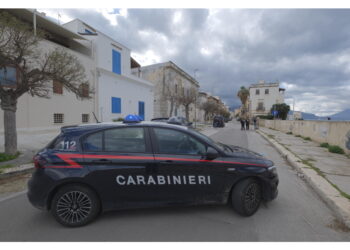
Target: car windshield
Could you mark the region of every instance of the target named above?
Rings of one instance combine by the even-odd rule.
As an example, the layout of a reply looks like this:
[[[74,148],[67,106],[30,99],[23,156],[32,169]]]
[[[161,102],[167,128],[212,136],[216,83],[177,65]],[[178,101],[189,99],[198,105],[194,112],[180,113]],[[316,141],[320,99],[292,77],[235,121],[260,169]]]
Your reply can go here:
[[[224,151],[232,152],[232,151],[229,147],[224,144],[217,142],[213,140],[207,136],[195,130],[190,130],[199,137],[206,142],[210,144],[214,144],[219,148]]]

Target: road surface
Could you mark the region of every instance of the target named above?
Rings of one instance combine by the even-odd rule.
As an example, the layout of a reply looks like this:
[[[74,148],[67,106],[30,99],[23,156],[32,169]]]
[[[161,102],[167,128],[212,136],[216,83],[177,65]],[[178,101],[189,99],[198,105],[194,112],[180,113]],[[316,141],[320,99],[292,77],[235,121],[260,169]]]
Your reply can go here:
[[[93,223],[81,228],[66,228],[57,223],[49,213],[37,210],[30,205],[24,193],[16,195],[8,199],[0,199],[0,241],[350,241],[350,232],[336,221],[332,212],[284,160],[273,147],[259,135],[253,131],[241,131],[237,123],[230,123],[224,128],[217,128],[218,132],[212,135],[213,139],[226,143],[246,147],[265,155],[277,165],[280,178],[279,195],[277,199],[272,202],[262,205],[256,214],[248,218],[241,217],[225,206],[182,207],[170,208],[142,209],[127,211],[119,211],[106,213],[97,218]]]

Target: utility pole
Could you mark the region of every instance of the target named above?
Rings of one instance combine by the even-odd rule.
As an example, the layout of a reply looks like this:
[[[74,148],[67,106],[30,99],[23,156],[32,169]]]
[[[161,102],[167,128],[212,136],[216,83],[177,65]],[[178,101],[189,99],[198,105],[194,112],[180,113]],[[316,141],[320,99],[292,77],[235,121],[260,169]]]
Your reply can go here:
[[[196,129],[197,117],[197,93],[195,93],[195,101],[194,106],[195,112],[194,117],[195,115],[194,120],[195,127]],[[199,69],[194,69],[194,78],[196,81],[196,73],[198,70]]]

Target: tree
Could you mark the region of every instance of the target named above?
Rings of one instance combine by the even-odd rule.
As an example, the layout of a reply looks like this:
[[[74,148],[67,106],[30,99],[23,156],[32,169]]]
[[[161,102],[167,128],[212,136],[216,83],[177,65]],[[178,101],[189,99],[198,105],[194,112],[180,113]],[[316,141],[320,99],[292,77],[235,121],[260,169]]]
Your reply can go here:
[[[247,89],[243,86],[242,85],[240,89],[237,93],[237,96],[240,98],[242,105],[243,108],[242,109],[243,111],[247,111],[247,102],[249,95],[249,90]]]
[[[278,112],[277,116],[274,117],[279,118],[283,120],[286,120],[288,113],[290,110],[290,106],[285,103],[281,103],[283,104],[274,104],[271,108],[270,112],[273,116],[273,111],[278,111]]]
[[[37,31],[37,35],[34,35],[31,25],[27,24],[4,10],[0,12],[0,72],[6,72],[10,67],[16,69],[17,73],[17,82],[9,86],[7,81],[0,81],[0,104],[1,108],[4,112],[4,123],[5,153],[14,155],[17,151],[17,142],[16,119],[17,101],[23,94],[27,93],[31,95],[46,98],[50,98],[49,94],[52,87],[52,80],[56,80],[60,82],[65,89],[76,94],[77,98],[90,98],[91,90],[88,91],[88,97],[85,90],[83,94],[80,87],[81,84],[88,84],[85,74],[85,70],[76,57],[72,55],[63,49],[55,49],[44,54],[40,48],[40,43],[46,34],[40,30]]]
[[[208,100],[202,104],[200,108],[204,110],[205,114],[205,120],[209,120],[209,118],[215,114],[218,109],[218,106],[216,102],[212,100]]]
[[[179,94],[177,98],[179,105],[183,105],[185,108],[186,119],[189,120],[189,108],[191,104],[194,104],[197,98],[197,89],[196,89],[193,87],[192,87],[188,89],[182,89]]]
[[[171,117],[175,106],[176,108],[178,105],[178,98],[177,89],[177,85],[174,86],[170,83],[166,83],[164,86],[164,95],[163,95],[165,99],[166,100],[170,102],[170,106],[169,117]]]

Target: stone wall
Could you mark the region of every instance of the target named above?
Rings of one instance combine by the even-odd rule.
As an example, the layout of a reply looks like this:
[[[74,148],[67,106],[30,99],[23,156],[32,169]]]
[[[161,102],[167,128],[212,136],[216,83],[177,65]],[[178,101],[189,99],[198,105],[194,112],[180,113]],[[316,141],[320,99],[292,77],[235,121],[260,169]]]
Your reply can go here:
[[[339,121],[307,121],[303,120],[299,121],[279,120],[266,120],[260,119],[260,126],[266,126],[264,127],[275,129],[284,132],[291,132],[295,135],[300,135],[306,137],[310,137],[313,141],[321,143],[326,142],[332,145],[337,145],[344,149],[346,153],[350,153],[350,121],[345,122]]]

